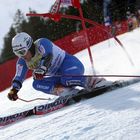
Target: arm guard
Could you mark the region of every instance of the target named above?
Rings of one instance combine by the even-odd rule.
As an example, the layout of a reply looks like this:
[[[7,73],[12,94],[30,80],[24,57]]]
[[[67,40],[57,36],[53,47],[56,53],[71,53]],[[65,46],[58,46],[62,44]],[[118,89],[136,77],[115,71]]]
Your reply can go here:
[[[17,80],[13,80],[12,83],[13,88],[17,90],[20,90],[21,86],[22,88],[22,83],[21,82]]]
[[[46,68],[47,71],[51,65],[52,59],[53,59],[53,55],[51,54],[46,55],[48,56],[42,57],[40,67],[43,66],[47,67]]]

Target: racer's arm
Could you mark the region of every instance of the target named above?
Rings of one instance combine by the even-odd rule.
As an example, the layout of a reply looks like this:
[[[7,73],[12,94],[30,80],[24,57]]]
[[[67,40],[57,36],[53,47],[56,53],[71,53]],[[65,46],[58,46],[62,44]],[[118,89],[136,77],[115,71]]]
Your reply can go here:
[[[19,58],[16,64],[16,73],[14,78],[13,79],[12,83],[12,87],[9,93],[8,92],[8,97],[9,99],[14,101],[18,99],[18,95],[17,94],[20,89],[21,89],[22,85],[23,82],[26,76],[26,74],[28,70],[26,63],[24,60],[25,59]]]
[[[52,42],[47,39],[42,38],[42,39],[39,40],[39,42],[38,49],[41,54],[42,54],[42,58],[40,62],[40,64],[38,68],[34,70],[33,75],[34,78],[39,80],[43,79],[43,77],[47,72],[49,68],[51,65],[52,60],[53,58],[53,54],[52,52],[53,46]]]

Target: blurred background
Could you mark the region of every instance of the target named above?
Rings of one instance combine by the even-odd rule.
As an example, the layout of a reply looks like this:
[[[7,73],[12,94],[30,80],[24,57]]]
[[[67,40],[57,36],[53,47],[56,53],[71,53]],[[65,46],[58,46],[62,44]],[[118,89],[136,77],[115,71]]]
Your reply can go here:
[[[82,21],[63,18],[56,21],[49,18],[36,17],[26,16],[27,13],[52,13],[55,7],[55,4],[60,0],[44,0],[43,2],[39,0],[26,0],[22,1],[16,0],[9,0],[5,2],[1,2],[0,9],[1,17],[4,17],[0,25],[1,30],[0,37],[1,42],[0,49],[0,92],[11,85],[10,84],[15,72],[15,65],[17,58],[12,51],[11,45],[11,41],[15,34],[19,32],[26,32],[30,34],[33,38],[35,40],[42,37],[46,37],[54,42],[69,53],[74,54],[81,50],[87,48],[84,31],[82,28]],[[80,0],[84,17],[93,21],[98,24],[93,25],[86,23],[87,32],[90,45],[93,45],[98,43],[109,38],[108,34],[104,31],[107,31],[113,35],[117,35],[132,31],[136,28],[140,26],[140,0]],[[72,15],[79,16],[79,12],[78,9],[72,6],[68,6],[62,4],[57,12],[66,15]],[[30,71],[27,77],[31,76]]]

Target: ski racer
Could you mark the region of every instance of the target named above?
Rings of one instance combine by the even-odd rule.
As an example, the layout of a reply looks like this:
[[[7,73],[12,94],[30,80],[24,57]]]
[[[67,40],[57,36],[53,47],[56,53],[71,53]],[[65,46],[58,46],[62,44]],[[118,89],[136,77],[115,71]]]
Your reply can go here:
[[[95,87],[99,85],[105,81],[103,78],[92,78],[87,78],[83,76],[84,72],[84,67],[82,63],[74,56],[69,54],[60,48],[52,42],[46,38],[42,38],[38,39],[34,42],[31,36],[24,32],[22,32],[15,35],[15,36],[12,40],[12,48],[15,55],[19,57],[16,64],[16,73],[12,81],[12,87],[9,93],[8,94],[8,98],[13,101],[17,100],[18,98],[18,93],[22,86],[22,84],[26,76],[26,74],[29,69],[33,71],[32,75],[34,80],[32,84],[33,88],[39,91],[41,91],[48,94],[54,94],[55,88],[60,85],[64,87],[68,87],[79,86],[86,88],[91,88],[94,84],[94,88]],[[73,76],[71,75],[82,75],[80,76]],[[49,76],[44,76],[47,75]]]

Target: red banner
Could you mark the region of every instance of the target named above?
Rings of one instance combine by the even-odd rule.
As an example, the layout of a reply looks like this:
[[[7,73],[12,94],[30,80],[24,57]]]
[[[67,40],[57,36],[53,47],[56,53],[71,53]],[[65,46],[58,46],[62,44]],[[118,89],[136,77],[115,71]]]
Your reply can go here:
[[[71,0],[61,0],[61,2],[63,5],[72,6],[73,5]]]
[[[73,6],[77,8],[80,8],[80,4],[79,0],[61,0],[61,3],[64,5]]]
[[[72,0],[72,3],[74,7],[79,8],[80,8],[80,4],[79,0]]]
[[[82,50],[87,48],[86,43],[84,31],[82,30],[83,31],[76,32],[64,37],[63,38],[56,41],[55,42],[58,46],[67,51],[68,53],[73,54],[74,54]],[[3,64],[0,65],[0,91],[1,91],[11,86],[11,82],[13,77],[15,73],[16,67],[15,68],[17,59],[13,59],[13,60],[8,61]],[[87,31],[89,39],[90,45],[93,45],[98,43],[104,40],[108,39],[108,37],[107,33],[103,30],[101,30],[98,26],[94,26],[87,29]],[[116,33],[114,34],[118,35],[124,33],[128,30],[127,27],[127,23],[128,22],[124,21],[120,23],[119,26],[116,23]],[[101,27],[104,28],[110,32],[110,31],[111,30],[104,26]],[[28,77],[32,75],[32,73],[30,70]]]
[[[51,10],[51,13],[57,13],[59,10],[60,4],[60,0],[56,0]]]

